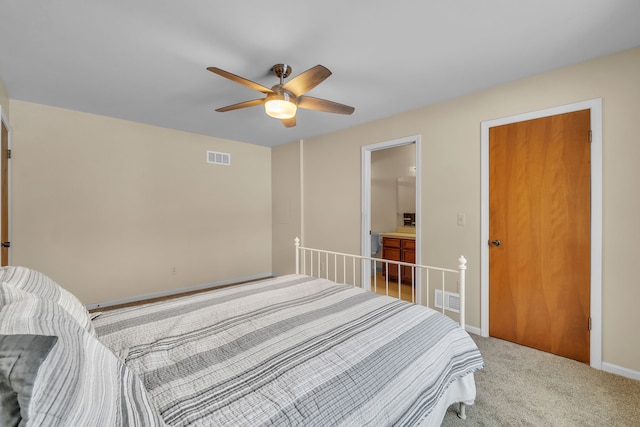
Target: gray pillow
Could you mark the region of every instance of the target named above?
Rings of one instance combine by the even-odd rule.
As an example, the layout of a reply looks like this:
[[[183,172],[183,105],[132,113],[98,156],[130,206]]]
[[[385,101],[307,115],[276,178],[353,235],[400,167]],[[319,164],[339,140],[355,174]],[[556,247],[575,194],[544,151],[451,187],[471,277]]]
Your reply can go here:
[[[22,419],[21,411],[28,417],[27,413],[38,371],[42,363],[58,340],[56,336],[21,334],[19,335],[0,335],[0,425],[10,427],[18,425]]]

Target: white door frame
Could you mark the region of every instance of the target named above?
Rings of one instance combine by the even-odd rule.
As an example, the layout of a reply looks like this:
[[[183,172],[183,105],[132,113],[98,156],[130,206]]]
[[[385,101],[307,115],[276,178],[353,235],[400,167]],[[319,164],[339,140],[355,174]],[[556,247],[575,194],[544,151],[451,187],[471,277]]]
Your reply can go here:
[[[371,152],[391,148],[398,147],[415,143],[416,175],[416,247],[416,260],[420,260],[421,246],[420,232],[421,226],[421,169],[420,165],[421,161],[420,153],[421,135],[414,135],[393,140],[381,142],[364,146],[361,147],[361,169],[362,173],[361,180],[361,256],[370,257],[371,239],[370,240],[371,221]],[[364,261],[361,270],[361,282],[364,289],[370,290],[370,280],[369,278],[370,264]],[[416,295],[417,301],[421,301],[420,284],[419,274],[417,274],[416,281],[417,291]]]
[[[485,337],[489,336],[489,200],[489,129],[493,127],[518,122],[588,109],[590,109],[591,130],[592,134],[591,143],[591,245],[590,306],[591,327],[590,340],[590,365],[597,369],[602,369],[602,209],[602,98],[589,100],[483,122],[481,124],[481,246],[480,250],[481,258],[481,335]]]

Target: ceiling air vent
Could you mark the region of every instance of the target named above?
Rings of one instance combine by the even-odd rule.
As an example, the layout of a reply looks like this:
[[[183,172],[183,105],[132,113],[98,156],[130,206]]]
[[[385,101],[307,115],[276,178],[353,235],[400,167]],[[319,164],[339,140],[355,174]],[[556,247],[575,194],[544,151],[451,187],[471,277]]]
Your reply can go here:
[[[224,165],[230,165],[230,154],[228,153],[224,153],[211,151],[207,151],[207,162],[210,163]]]

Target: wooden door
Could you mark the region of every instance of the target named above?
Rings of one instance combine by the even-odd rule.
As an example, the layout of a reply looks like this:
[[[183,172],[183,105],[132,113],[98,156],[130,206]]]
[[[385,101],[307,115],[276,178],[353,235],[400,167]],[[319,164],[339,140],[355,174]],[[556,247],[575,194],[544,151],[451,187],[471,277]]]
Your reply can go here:
[[[590,355],[590,337],[589,324],[590,300],[590,110],[585,110],[495,127],[489,131],[489,189],[489,334],[493,336],[587,363]]]
[[[8,130],[3,120],[0,119],[1,127],[1,144],[0,167],[1,193],[0,197],[1,209],[0,215],[1,219],[0,232],[0,242],[9,242],[9,206],[8,165]],[[9,248],[3,244],[0,251],[0,266],[4,266],[8,265],[9,259]]]

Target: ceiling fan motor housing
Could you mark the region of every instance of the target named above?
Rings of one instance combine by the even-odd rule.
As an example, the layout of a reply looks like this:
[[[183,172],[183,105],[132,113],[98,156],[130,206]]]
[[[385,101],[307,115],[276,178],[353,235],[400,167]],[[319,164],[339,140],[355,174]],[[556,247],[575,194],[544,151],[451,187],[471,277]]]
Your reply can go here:
[[[275,64],[271,69],[274,73],[275,75],[281,79],[281,83],[282,83],[282,79],[286,78],[290,75],[292,71],[292,67],[291,67],[286,64]]]

